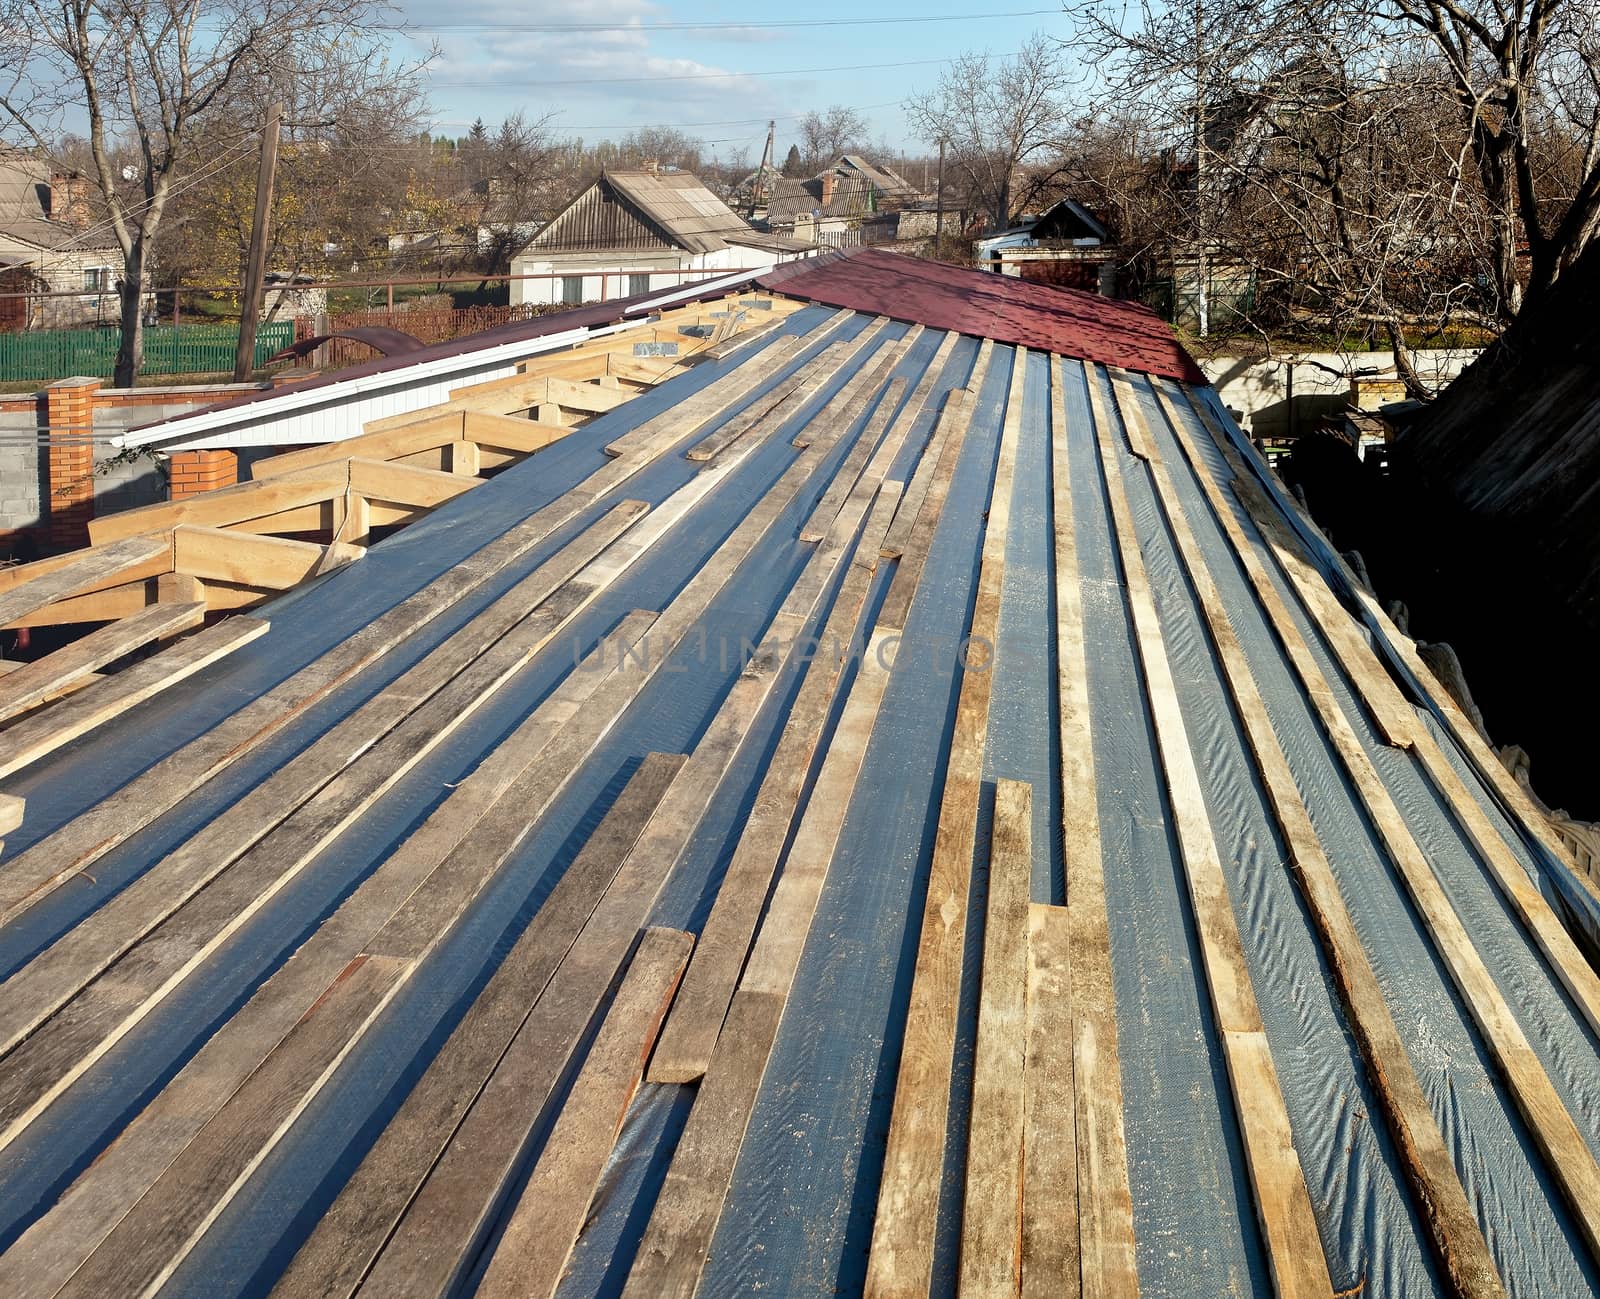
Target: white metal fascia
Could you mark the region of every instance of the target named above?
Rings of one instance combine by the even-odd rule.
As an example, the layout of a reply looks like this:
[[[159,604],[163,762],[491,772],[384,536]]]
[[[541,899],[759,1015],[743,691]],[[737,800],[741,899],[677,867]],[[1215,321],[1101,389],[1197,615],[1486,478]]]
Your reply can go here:
[[[201,412],[126,432],[112,439],[114,445],[125,447],[151,446],[281,417],[323,405],[341,404],[389,390],[491,365],[496,362],[518,360],[637,327],[639,319],[678,302],[704,294],[709,289],[731,288],[761,272],[740,272],[657,297],[626,310],[624,321],[612,325],[570,330],[540,338],[520,340],[349,379],[336,384],[307,389],[288,388],[268,399]]]

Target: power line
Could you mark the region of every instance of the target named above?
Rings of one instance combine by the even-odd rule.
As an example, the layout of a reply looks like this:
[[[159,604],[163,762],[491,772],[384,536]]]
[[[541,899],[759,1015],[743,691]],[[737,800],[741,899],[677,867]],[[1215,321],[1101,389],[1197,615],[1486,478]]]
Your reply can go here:
[[[985,21],[1004,18],[1060,15],[1061,9],[1052,9],[870,18],[809,19],[747,22],[675,22],[626,24],[574,23],[482,23],[470,22],[396,26],[389,29],[399,32],[441,33],[458,31],[521,32],[548,34],[587,34],[614,32],[627,33],[812,29],[817,28]]]
[[[607,84],[629,84],[747,78],[756,79],[767,77],[884,69],[946,64],[958,61],[961,56],[885,63],[876,63],[795,69],[713,73],[672,74],[638,77],[592,77],[538,81],[532,84],[526,79],[514,81],[430,82],[433,87],[444,89],[533,89],[556,86],[577,86]],[[1013,52],[1001,57],[1013,57]]]

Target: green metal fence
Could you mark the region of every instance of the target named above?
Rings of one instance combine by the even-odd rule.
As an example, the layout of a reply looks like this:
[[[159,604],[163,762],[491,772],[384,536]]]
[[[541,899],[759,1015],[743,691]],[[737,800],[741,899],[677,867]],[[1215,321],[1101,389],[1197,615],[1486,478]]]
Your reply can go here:
[[[76,376],[111,377],[119,344],[118,330],[109,328],[0,333],[0,381],[47,381]],[[147,375],[219,373],[232,370],[238,338],[238,327],[223,325],[150,326],[144,330],[144,362],[142,372]],[[260,324],[253,354],[258,367],[268,358],[294,341],[294,322],[288,319]]]

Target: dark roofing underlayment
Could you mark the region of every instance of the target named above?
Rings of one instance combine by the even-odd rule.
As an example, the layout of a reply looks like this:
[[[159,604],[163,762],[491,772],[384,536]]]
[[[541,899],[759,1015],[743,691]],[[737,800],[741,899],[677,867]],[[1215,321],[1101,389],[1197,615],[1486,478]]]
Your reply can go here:
[[[988,1011],[1020,986],[981,978],[1003,920],[1068,925],[1070,1003],[1031,1002],[1065,1027],[1025,1052],[1067,1066],[1065,1094],[1027,1073],[1024,1151],[1083,1150],[1082,1211],[1040,1223],[1026,1182],[1020,1266],[1083,1271],[1086,1292],[1120,1293],[1115,1218],[1125,1210],[1142,1295],[1271,1294],[1292,1292],[1294,1265],[1340,1294],[1435,1295],[1593,1293],[1597,1218],[1574,1210],[1600,1145],[1592,992],[1545,921],[1550,905],[1592,927],[1594,897],[1489,790],[1443,714],[1407,703],[1333,593],[1340,576],[1278,499],[1208,388],[817,306],[748,348],[641,395],[266,610],[270,634],[28,772],[26,830],[8,844],[0,996],[0,1295],[256,1296],[527,1293],[501,1260],[541,1259],[561,1297],[863,1293],[910,1293],[954,1293],[967,1259],[961,1239],[1018,1197],[962,1198],[996,1147],[968,1148],[999,1112],[984,1035],[1009,1032],[1013,1100],[1022,1094],[1022,1026]],[[666,936],[626,958],[640,925],[731,935],[732,898],[768,907],[722,1037],[700,1084],[646,1083],[628,1105],[613,1151],[600,1087],[601,1178],[595,1199],[549,1193],[554,1161],[579,1158],[566,1116],[597,1111],[587,1067],[637,1026],[595,1013],[649,993],[646,951],[672,966]],[[305,667],[393,636],[392,649],[139,830],[84,822],[160,759],[170,774],[246,701],[293,697]],[[690,396],[771,361],[787,335],[810,339],[701,428],[671,421]],[[33,895],[78,826],[112,839],[81,873]],[[810,363],[822,386],[729,441],[718,430],[777,396]],[[1294,1144],[1245,1151],[1274,1104],[1254,1051],[1266,1051]],[[1424,1212],[1409,1180],[1430,1140],[1448,1155],[1424,1174],[1468,1207]],[[1102,1100],[1120,1087],[1127,1174],[1084,1158],[1113,1148]],[[1283,1173],[1286,1153],[1306,1192],[1258,1210],[1256,1182]],[[381,713],[394,738],[340,760],[341,743]],[[1394,1140],[1395,1097],[1415,1075],[1411,1155]],[[902,1189],[927,1215],[898,1215],[879,1190],[934,1160]],[[944,1058],[902,1056],[906,1036],[954,1035]],[[1345,1000],[1365,962],[1379,991],[1354,1020]],[[283,791],[343,772],[298,814]],[[771,894],[752,842],[784,848]],[[1371,1033],[1385,1014],[1402,1047],[1374,1058]],[[833,676],[839,628],[868,647]],[[959,642],[988,628],[994,654],[963,660]],[[1016,823],[1012,780],[1032,788],[1031,822]],[[1551,1098],[1538,1136],[1521,1114],[1536,1093]],[[693,962],[672,1015],[701,1003]],[[827,625],[810,668],[787,652]],[[670,1017],[660,1050],[694,1056]],[[1302,799],[1310,840],[1281,828]],[[620,627],[636,650],[591,652]],[[1073,1206],[1071,1185],[1041,1188],[1044,1203]],[[555,1222],[583,1227],[570,1261]],[[955,970],[936,998],[919,970]],[[486,626],[534,610],[497,642]],[[896,1119],[897,1096],[937,1100]],[[1029,827],[1029,856],[1000,852]],[[904,1140],[925,1119],[933,1145]]]

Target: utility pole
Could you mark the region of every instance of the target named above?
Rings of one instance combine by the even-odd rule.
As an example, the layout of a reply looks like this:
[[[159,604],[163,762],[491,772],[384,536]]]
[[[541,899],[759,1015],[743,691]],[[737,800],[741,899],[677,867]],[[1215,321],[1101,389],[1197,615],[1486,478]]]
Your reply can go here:
[[[263,298],[267,244],[267,228],[273,198],[283,106],[280,101],[269,108],[263,130],[252,232],[241,301],[241,318],[233,377],[235,382],[246,382],[252,371],[258,320]]]
[[[939,148],[936,209],[935,250],[936,254],[942,241],[945,194],[945,140],[941,136],[938,142]]]
[[[775,120],[769,120],[765,146],[752,191],[750,217],[753,218],[762,198],[769,197],[766,193],[766,181],[768,170],[773,160]]]

